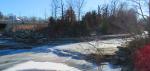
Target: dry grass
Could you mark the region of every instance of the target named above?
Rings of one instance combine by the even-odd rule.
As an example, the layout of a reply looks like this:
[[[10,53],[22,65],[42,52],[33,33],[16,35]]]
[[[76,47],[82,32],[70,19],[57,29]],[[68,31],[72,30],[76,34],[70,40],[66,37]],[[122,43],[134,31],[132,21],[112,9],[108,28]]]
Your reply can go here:
[[[12,29],[13,32],[15,32],[19,30],[36,30],[37,31],[48,27],[48,24],[21,24],[17,25],[14,25]]]

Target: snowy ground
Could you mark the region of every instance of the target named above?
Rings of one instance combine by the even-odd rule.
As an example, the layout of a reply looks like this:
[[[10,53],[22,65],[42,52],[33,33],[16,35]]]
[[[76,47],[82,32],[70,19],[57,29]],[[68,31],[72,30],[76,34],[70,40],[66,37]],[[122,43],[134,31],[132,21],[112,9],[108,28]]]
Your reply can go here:
[[[35,70],[50,70],[63,71],[82,71],[73,67],[68,66],[64,64],[59,63],[47,62],[42,62],[28,61],[29,62],[22,63],[15,66],[11,68],[9,68],[3,71],[25,71],[29,70],[27,71],[32,70],[32,71]]]
[[[92,41],[87,43],[88,42],[76,43],[61,45],[55,45],[57,46],[51,45],[44,45],[36,48],[30,49],[11,50],[1,50],[0,53],[0,70],[3,71],[96,71],[97,67],[96,65],[90,62],[83,59],[84,54],[86,54],[91,52],[93,52],[88,50],[93,48],[91,45],[96,45],[99,47],[97,48],[107,49],[110,51],[106,52],[106,54],[110,54],[118,50],[117,49],[116,47],[122,45],[120,44],[124,43],[124,40],[120,39],[111,39],[107,40],[103,40],[96,42]],[[112,67],[109,63],[106,63],[103,67],[103,71],[120,71],[120,68],[116,68]],[[0,42],[3,43],[3,41]],[[90,45],[89,44],[90,42]]]

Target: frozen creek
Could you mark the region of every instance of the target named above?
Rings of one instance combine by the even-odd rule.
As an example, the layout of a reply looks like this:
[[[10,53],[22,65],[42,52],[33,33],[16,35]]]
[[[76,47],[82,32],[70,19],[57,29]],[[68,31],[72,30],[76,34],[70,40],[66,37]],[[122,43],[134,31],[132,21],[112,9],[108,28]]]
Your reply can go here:
[[[97,42],[93,41],[89,42],[73,43],[66,44],[62,45],[49,45],[51,44],[40,46],[35,48],[29,49],[20,49],[16,50],[14,49],[0,50],[0,70],[3,71],[96,71],[97,67],[96,65],[83,59],[82,58],[83,54],[88,54],[93,51],[85,51],[92,48],[89,44],[97,45],[99,49],[100,48],[108,50],[108,51],[104,53],[109,54],[113,54],[112,51],[114,52],[118,50],[117,49],[116,47],[121,45],[121,44],[125,42],[121,39],[110,39],[108,40],[101,40]],[[110,64],[106,62],[104,66],[103,64],[102,70],[105,71],[119,71],[122,69],[120,68],[113,68]],[[11,43],[5,40],[0,40],[0,44],[8,44]]]

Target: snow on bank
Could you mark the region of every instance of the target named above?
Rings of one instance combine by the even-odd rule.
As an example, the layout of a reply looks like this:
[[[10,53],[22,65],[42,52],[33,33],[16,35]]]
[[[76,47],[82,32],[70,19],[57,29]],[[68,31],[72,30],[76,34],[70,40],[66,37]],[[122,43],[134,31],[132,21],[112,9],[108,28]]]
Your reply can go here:
[[[68,66],[64,64],[59,63],[47,62],[41,62],[29,61],[27,62],[16,65],[11,68],[4,70],[2,71],[26,71],[30,70],[34,71],[37,70],[37,71],[41,70],[50,71],[48,70],[61,71],[81,71],[76,68]]]
[[[63,50],[67,50],[75,52],[77,52],[85,54],[90,54],[91,52],[95,52],[95,47],[98,48],[102,49],[102,51],[105,51],[104,54],[113,54],[119,49],[117,47],[122,45],[125,44],[126,40],[122,39],[110,39],[108,40],[101,40],[97,41],[83,42],[71,44],[58,46],[54,47],[56,49]],[[47,48],[50,49],[52,48]]]

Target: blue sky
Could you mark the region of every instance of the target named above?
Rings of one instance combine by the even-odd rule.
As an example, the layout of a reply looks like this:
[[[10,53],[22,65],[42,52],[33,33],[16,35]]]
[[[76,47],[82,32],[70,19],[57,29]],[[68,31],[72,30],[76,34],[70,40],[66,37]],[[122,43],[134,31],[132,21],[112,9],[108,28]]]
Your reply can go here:
[[[33,16],[40,17],[44,17],[45,13],[45,11],[48,16],[51,14],[51,10],[50,3],[51,5],[51,0],[0,0],[0,10],[3,14],[7,15],[9,14],[13,14],[17,16],[29,16],[29,17]],[[111,0],[85,0],[86,2],[84,6],[85,6],[83,12],[89,11],[91,10],[95,10],[99,4],[106,3]]]
[[[50,16],[51,13],[51,9],[50,5],[51,7],[50,3],[51,5],[51,0],[0,0],[0,10],[4,15],[13,14],[17,16],[26,16],[30,17],[34,16],[36,17],[40,17],[44,18],[45,14],[46,11],[47,16]],[[110,0],[84,0],[86,1],[84,6],[83,13],[87,12],[88,11],[96,10],[98,5],[108,3],[112,1]],[[63,0],[65,1],[67,0]]]
[[[0,0],[0,11],[1,11],[5,14],[11,14],[11,13],[16,15],[19,16],[33,16],[42,17],[43,12],[45,12],[45,8],[47,11],[49,8],[49,6],[50,0]]]

